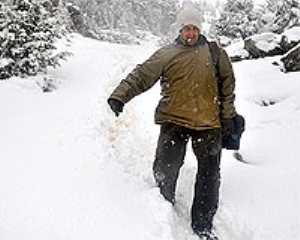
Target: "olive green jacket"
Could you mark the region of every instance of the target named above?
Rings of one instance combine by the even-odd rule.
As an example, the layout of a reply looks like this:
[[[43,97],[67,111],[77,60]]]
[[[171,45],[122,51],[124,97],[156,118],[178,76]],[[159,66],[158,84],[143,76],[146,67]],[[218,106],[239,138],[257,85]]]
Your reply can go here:
[[[178,41],[173,44],[163,47],[155,52],[150,58],[143,63],[137,66],[118,86],[114,91],[109,98],[119,100],[125,104],[134,97],[150,88],[160,79],[162,96],[156,109],[155,118],[155,122],[159,124],[169,122],[185,126],[189,128],[199,130],[220,127],[220,118],[231,118],[237,114],[234,106],[235,94],[234,96],[235,80],[231,63],[225,51],[220,48],[219,59],[216,67],[213,63],[212,56],[207,42],[204,36],[200,35],[198,43],[194,46],[184,46]]]

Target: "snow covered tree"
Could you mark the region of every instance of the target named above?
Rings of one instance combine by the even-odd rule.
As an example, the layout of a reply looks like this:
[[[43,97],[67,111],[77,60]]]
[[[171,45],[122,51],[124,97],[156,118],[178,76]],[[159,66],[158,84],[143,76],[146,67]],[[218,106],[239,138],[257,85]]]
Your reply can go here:
[[[54,53],[55,48],[54,43],[56,39],[61,33],[61,22],[57,20],[54,15],[47,10],[44,4],[47,1],[21,0],[13,0],[11,3],[1,4],[0,15],[0,79],[5,79],[14,76],[22,76],[20,77],[35,75],[40,72],[46,72],[46,69],[50,66],[54,67],[58,65],[58,61],[66,56],[66,53]]]
[[[146,24],[145,26],[141,25],[138,27],[142,28],[148,27],[150,31],[154,34],[158,36],[163,36],[168,32],[169,28],[169,27],[175,20],[179,5],[177,0],[164,0],[148,1],[144,0],[147,14],[145,16]]]
[[[150,32],[155,35],[162,36],[166,34],[171,23],[175,21],[177,11],[179,4],[178,0],[151,0],[153,1],[145,0],[97,0],[93,1],[79,0],[70,0],[73,2],[80,8],[83,13],[83,16],[86,29],[87,35],[96,38],[116,42],[131,43],[136,39],[141,37],[141,32]]]
[[[216,30],[217,34],[231,38],[245,38],[249,36],[258,32],[258,25],[256,12],[254,10],[254,5],[252,0],[229,0],[225,3],[223,11],[220,16],[216,23]]]
[[[276,33],[282,33],[286,29],[290,28],[294,26],[300,26],[300,5],[298,0],[267,0],[265,5],[261,8],[261,19],[260,23],[261,27],[261,31],[270,31]]]

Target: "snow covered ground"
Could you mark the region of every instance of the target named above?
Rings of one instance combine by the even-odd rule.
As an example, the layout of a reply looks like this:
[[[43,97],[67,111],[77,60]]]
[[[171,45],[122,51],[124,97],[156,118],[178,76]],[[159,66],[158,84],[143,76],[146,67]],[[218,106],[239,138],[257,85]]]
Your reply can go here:
[[[197,240],[189,227],[189,213],[196,167],[196,162],[190,148],[180,175],[177,196],[177,204],[173,207],[161,198],[152,178],[152,164],[159,127],[154,124],[153,113],[159,98],[159,85],[128,103],[123,114],[117,119],[106,105],[107,97],[122,78],[136,65],[148,57],[157,48],[153,45],[127,46],[99,42],[74,35],[67,48],[75,54],[57,70],[51,70],[49,74],[59,82],[58,89],[50,93],[43,93],[36,83],[42,76],[26,79],[15,78],[0,82],[0,223],[0,240],[110,240]],[[300,144],[300,73],[283,73],[278,66],[271,65],[279,58],[266,58],[233,63],[237,79],[237,109],[246,119],[246,131],[243,136],[240,152],[250,164],[241,163],[234,159],[231,151],[224,151],[222,161],[222,182],[220,208],[215,219],[215,225],[221,240],[300,240],[300,194],[298,185],[300,181],[300,163],[298,155]]]

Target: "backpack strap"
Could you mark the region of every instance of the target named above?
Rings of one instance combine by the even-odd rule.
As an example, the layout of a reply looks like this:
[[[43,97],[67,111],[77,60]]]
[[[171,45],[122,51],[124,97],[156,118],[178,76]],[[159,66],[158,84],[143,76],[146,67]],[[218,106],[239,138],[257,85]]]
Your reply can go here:
[[[219,64],[220,52],[220,48],[216,42],[212,42],[208,41],[208,44],[211,55],[212,56],[213,64],[215,67],[217,76],[219,76]]]

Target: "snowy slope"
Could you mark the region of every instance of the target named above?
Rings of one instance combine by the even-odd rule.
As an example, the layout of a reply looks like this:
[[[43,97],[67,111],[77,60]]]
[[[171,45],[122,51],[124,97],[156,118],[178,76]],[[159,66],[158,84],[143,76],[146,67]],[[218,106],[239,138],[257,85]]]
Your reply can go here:
[[[159,127],[154,124],[153,113],[159,97],[159,85],[128,103],[123,114],[116,119],[106,104],[107,98],[119,81],[136,65],[148,57],[157,48],[153,45],[127,46],[99,42],[74,35],[71,40],[71,46],[67,47],[74,55],[58,69],[50,72],[60,83],[56,91],[44,94],[34,81],[40,78],[28,79],[15,78],[0,83],[0,108],[1,112],[0,139],[0,240],[120,240],[196,240],[189,227],[189,209],[192,196],[196,162],[191,152],[187,153],[186,163],[182,169],[178,185],[177,202],[173,209],[159,194],[152,177],[152,164]],[[260,60],[246,61],[234,64],[237,80],[237,110],[247,118],[247,129],[242,140],[241,152],[250,164],[243,164],[233,159],[231,151],[224,151],[222,162],[222,183],[220,208],[215,220],[217,230],[222,240],[300,240],[299,173],[300,164],[298,160],[300,116],[299,73],[285,74],[271,64],[277,58],[267,58]]]

